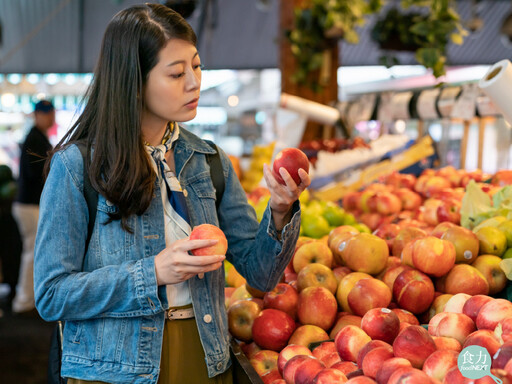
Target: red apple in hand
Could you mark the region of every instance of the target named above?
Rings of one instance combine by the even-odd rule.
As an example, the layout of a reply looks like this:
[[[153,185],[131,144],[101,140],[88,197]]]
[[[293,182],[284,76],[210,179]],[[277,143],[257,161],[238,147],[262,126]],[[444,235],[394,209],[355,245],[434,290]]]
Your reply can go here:
[[[196,256],[223,255],[225,255],[228,247],[227,240],[222,230],[214,225],[208,224],[201,224],[201,225],[194,227],[190,235],[190,240],[216,239],[218,242],[217,244],[207,247],[199,248],[191,250],[191,253]]]
[[[298,170],[301,168],[308,172],[309,170],[309,162],[307,156],[300,150],[296,148],[285,148],[277,154],[274,160],[273,167],[273,172],[274,176],[279,183],[286,184],[280,175],[279,170],[282,167],[286,169],[290,175],[297,185],[301,183],[300,177],[298,174]]]

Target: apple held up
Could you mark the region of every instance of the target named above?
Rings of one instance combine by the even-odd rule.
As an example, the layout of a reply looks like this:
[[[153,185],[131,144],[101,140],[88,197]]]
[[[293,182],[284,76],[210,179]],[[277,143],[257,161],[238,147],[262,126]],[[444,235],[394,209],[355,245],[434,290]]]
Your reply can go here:
[[[201,225],[194,227],[190,235],[190,240],[196,240],[213,239],[218,240],[218,243],[212,246],[194,249],[190,251],[193,255],[198,256],[221,255],[225,255],[227,251],[228,245],[227,240],[222,230],[214,225],[208,224],[201,224]]]
[[[280,174],[280,168],[284,168],[290,175],[296,184],[300,184],[301,180],[297,170],[302,169],[309,173],[309,162],[307,156],[300,150],[296,148],[285,148],[278,153],[275,158],[273,164],[273,172],[274,176],[279,183],[284,184],[285,183]]]

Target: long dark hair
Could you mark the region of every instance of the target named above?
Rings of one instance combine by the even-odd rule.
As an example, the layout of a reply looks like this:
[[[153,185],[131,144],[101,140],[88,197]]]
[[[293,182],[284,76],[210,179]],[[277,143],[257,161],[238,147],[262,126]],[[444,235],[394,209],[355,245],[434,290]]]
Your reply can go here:
[[[93,80],[84,98],[85,108],[75,123],[55,148],[47,162],[47,173],[51,156],[57,151],[77,141],[86,142],[88,155],[87,164],[92,186],[107,199],[118,206],[120,212],[110,219],[121,219],[123,228],[129,231],[126,220],[132,214],[141,214],[149,207],[153,194],[155,175],[144,147],[141,129],[141,119],[143,104],[143,90],[150,71],[159,61],[159,53],[169,40],[174,38],[187,41],[196,46],[196,35],[188,23],[176,12],[162,5],[154,4],[144,4],[128,8],[115,15],[107,27],[104,35],[101,49]],[[94,149],[91,160],[91,145]]]

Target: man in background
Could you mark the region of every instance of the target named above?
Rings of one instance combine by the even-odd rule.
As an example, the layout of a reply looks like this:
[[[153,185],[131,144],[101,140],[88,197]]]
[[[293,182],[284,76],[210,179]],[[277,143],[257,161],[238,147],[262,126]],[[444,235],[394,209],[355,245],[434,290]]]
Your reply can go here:
[[[43,170],[47,154],[52,148],[48,138],[48,130],[55,124],[55,109],[51,101],[43,100],[35,104],[34,115],[34,125],[28,134],[21,148],[20,167],[17,198],[13,206],[13,214],[18,224],[22,239],[23,247],[18,283],[15,296],[12,305],[13,312],[18,313],[28,312],[35,309],[33,277],[34,248],[39,212],[39,202],[44,184]]]

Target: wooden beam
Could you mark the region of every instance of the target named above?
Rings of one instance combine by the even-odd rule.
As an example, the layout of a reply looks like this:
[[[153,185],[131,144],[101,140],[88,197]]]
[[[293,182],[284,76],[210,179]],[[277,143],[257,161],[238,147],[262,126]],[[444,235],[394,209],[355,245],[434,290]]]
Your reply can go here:
[[[311,6],[311,0],[280,0],[280,23],[279,32],[281,83],[281,91],[283,92],[327,105],[337,101],[338,89],[337,78],[338,58],[338,40],[332,40],[326,39],[328,46],[325,56],[331,64],[322,72],[320,71],[310,74],[313,81],[320,81],[320,75],[327,79],[327,83],[320,92],[315,92],[309,87],[292,82],[291,76],[297,68],[297,63],[291,51],[291,45],[285,35],[286,31],[293,29],[294,25],[294,9],[297,7],[305,8]],[[301,141],[308,141],[316,139],[329,138],[335,136],[334,127],[325,127],[321,124],[312,122],[308,122],[303,136]]]

